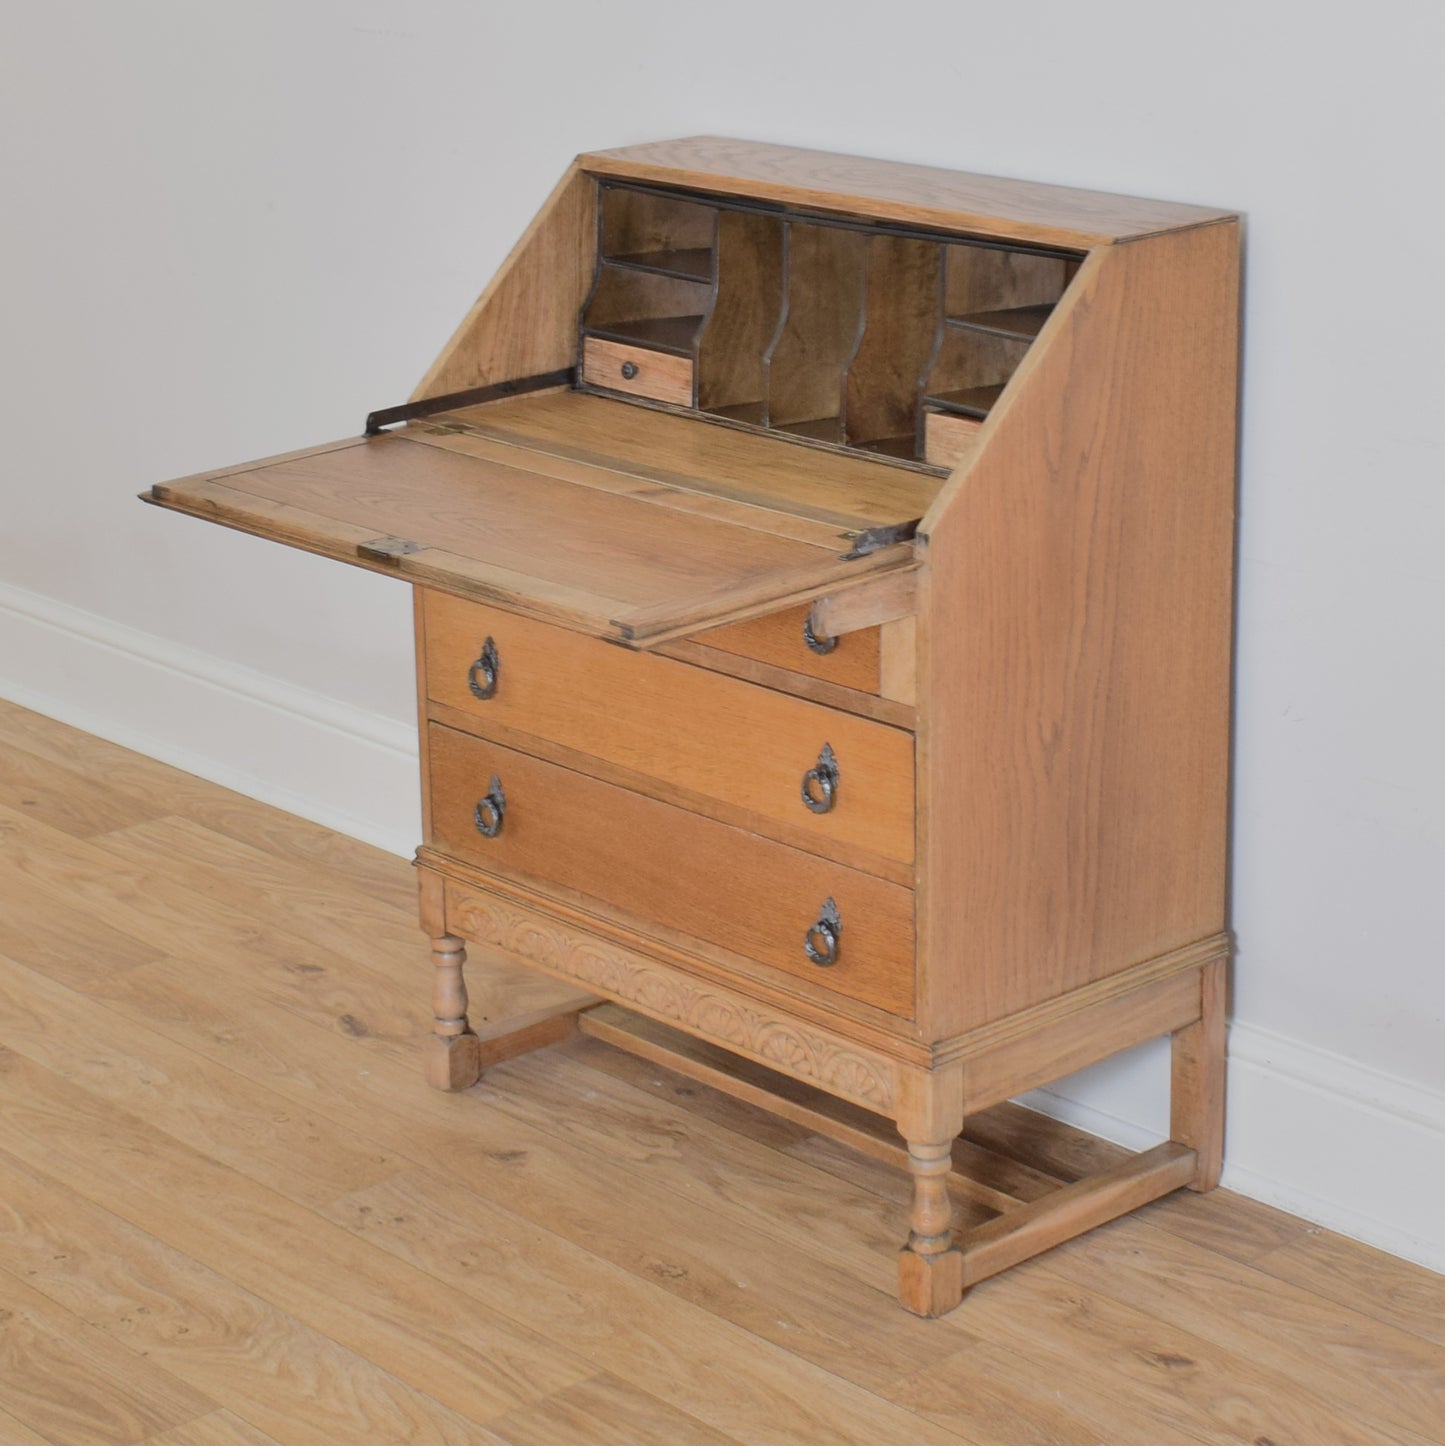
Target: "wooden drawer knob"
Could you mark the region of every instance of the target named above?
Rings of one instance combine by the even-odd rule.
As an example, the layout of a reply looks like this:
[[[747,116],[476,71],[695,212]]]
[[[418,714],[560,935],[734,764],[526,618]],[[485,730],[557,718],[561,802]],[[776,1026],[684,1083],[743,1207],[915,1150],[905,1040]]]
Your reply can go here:
[[[802,801],[809,810],[816,814],[826,814],[833,808],[840,775],[838,763],[830,744],[824,743],[816,764],[803,775],[801,790]]]
[[[824,903],[818,919],[810,926],[805,935],[804,944],[807,956],[816,966],[825,967],[833,965],[837,960],[842,923],[835,900],[830,897]]]
[[[486,700],[494,696],[498,684],[499,656],[493,637],[488,636],[476,661],[471,664],[468,675],[470,691],[479,699]]]
[[[476,829],[483,837],[494,838],[500,833],[504,822],[506,807],[506,800],[503,788],[498,776],[494,774],[490,781],[488,791],[476,804],[473,817]]]

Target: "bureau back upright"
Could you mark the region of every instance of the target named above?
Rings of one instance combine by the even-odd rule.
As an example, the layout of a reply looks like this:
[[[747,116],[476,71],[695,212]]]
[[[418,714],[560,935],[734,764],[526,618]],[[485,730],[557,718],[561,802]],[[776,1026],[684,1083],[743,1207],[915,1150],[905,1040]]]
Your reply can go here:
[[[1222,1153],[1226,839],[1238,285],[1238,218],[1222,212],[748,143],[698,138],[583,156],[572,166],[408,403],[370,416],[365,436],[155,487],[145,500],[405,579],[415,588],[425,842],[417,854],[423,925],[433,939],[435,1027],[425,1068],[438,1088],[467,1088],[486,1066],[582,1030],[777,1109],[878,1156],[905,1160],[915,1186],[899,1296],[914,1312],[940,1314],[978,1280],[1171,1189],[1215,1184]],[[1050,1193],[961,1176],[965,1118],[1161,1033],[1172,1035],[1172,1141]],[[464,941],[547,971],[588,991],[566,1007],[477,1033],[468,1025]],[[955,1233],[951,1191],[968,1205],[970,1228]]]

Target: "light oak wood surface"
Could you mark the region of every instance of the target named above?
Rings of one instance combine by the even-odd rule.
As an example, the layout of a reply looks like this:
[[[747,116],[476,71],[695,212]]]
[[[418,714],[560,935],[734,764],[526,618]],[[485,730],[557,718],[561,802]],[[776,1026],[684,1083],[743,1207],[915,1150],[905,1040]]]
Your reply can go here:
[[[880,638],[877,630],[869,627],[853,632],[828,652],[821,653],[808,646],[803,635],[811,609],[802,606],[743,623],[697,633],[690,641],[695,645],[727,652],[848,688],[874,693],[880,688]]]
[[[916,519],[936,495],[938,479],[863,457],[825,457],[777,438],[706,426],[700,447],[695,422],[576,393],[542,393],[446,413],[447,425],[515,446],[480,448],[438,434],[437,422],[157,484],[141,500],[374,570],[507,606],[591,634],[641,647],[760,615],[852,585],[911,559],[902,544],[844,560],[858,529]],[[647,456],[653,475],[642,486],[630,454]]]
[[[687,406],[692,404],[694,384],[694,367],[689,359],[601,338],[587,337],[582,352],[582,379],[591,384],[617,392]]]
[[[977,1287],[964,1310],[927,1324],[897,1311],[888,1256],[909,1191],[901,1172],[656,1064],[586,1038],[498,1066],[470,1096],[438,1097],[417,1079],[415,1047],[426,1032],[426,958],[407,864],[25,711],[0,703],[2,775],[46,780],[0,798],[0,1303],[7,1370],[0,1372],[0,1440],[29,1443],[144,1441],[222,1446],[336,1442],[615,1441],[1094,1443],[1302,1442],[1417,1445],[1445,1441],[1445,1280],[1226,1191],[1177,1194]],[[1116,1163],[1122,1152],[1019,1111],[974,1119],[956,1151],[1015,1196]],[[493,1023],[566,1001],[564,990],[498,963],[472,968],[473,1020]],[[355,910],[385,935],[379,944],[338,924]],[[1033,1165],[972,1142],[1009,1137]]]
[[[936,1035],[994,1020],[1135,962],[1216,934],[1224,927],[1235,453],[1233,420],[1238,342],[1234,297],[1240,256],[1237,226],[1224,222],[1099,250],[1089,257],[983,431],[970,465],[957,471],[920,527],[928,551],[919,596],[919,807],[919,931],[923,1018]]]
[[[426,620],[425,686],[433,700],[469,716],[483,734],[497,726],[540,738],[686,792],[693,807],[709,813],[711,800],[756,814],[764,832],[774,820],[820,854],[853,848],[906,864],[913,859],[913,738],[908,732],[829,709],[667,658],[602,647],[574,633],[436,592],[424,597]],[[816,767],[825,744],[834,749],[840,775],[832,809],[814,813],[801,800],[802,777]],[[475,696],[471,669],[491,637],[498,657],[496,691],[484,700]]]
[[[562,886],[628,914],[644,934],[657,925],[737,952],[813,983],[907,1017],[913,1004],[912,891],[506,748],[433,724],[429,744],[434,843],[442,852],[486,870]],[[804,936],[831,897],[843,920],[836,964],[821,969],[804,952]],[[495,777],[503,787],[504,817],[496,837],[485,837],[475,828],[474,811]]]
[[[416,389],[413,398],[428,398],[522,377],[543,374],[574,365],[578,313],[591,284],[596,245],[596,184],[574,166],[564,175]]]
[[[838,213],[1069,247],[1083,248],[1229,217],[1230,211],[1095,192],[732,138],[701,136],[583,154],[577,164],[589,173],[771,200]]]

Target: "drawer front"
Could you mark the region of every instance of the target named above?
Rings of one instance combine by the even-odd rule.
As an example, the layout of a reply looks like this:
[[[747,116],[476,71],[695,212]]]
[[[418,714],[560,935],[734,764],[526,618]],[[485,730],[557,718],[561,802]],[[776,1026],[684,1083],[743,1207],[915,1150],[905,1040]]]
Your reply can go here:
[[[819,848],[858,849],[906,864],[912,860],[914,843],[913,739],[911,733],[672,659],[630,652],[585,636],[439,593],[425,595],[426,688],[429,698],[469,713],[483,730],[491,724],[526,733],[760,817],[760,830],[772,819],[793,829],[794,840],[817,839]],[[803,775],[816,768],[825,745],[831,748],[839,774],[828,811],[816,813],[803,803]],[[475,667],[489,637],[496,652],[496,682],[490,697],[478,698],[474,684],[486,691],[487,669]]]
[[[803,605],[764,617],[699,633],[691,641],[853,689],[877,695],[880,687],[880,640],[878,628],[862,629],[835,640],[828,652],[817,652],[806,643],[804,631],[810,608]]]
[[[586,383],[619,392],[689,407],[693,404],[694,366],[689,358],[592,337],[584,340],[582,374]]]
[[[983,424],[981,420],[929,411],[925,416],[925,460],[932,464],[953,467],[975,447]]]
[[[913,1013],[913,891],[708,818],[443,726],[429,724],[428,753],[433,845],[454,858],[576,891],[624,911],[644,934],[651,923],[706,942],[844,995],[906,1017]],[[818,965],[806,952],[809,933],[830,898],[837,906],[836,960],[830,965]],[[821,931],[811,935],[815,951],[826,956],[829,940]],[[482,824],[496,832],[488,838],[478,828],[478,805]],[[493,778],[500,784],[500,797],[491,794]]]

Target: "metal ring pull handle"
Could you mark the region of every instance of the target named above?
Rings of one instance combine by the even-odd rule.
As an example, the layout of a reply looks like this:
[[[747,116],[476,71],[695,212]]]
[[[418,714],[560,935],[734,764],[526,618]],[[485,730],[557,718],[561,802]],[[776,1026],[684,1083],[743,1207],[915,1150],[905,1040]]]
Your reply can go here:
[[[803,639],[807,647],[815,653],[822,655],[830,654],[838,646],[838,638],[825,636],[820,637],[813,631],[811,608],[803,623]]]
[[[505,795],[499,778],[494,774],[490,781],[488,791],[477,803],[474,810],[474,823],[477,830],[484,838],[495,838],[500,832],[504,822],[506,807]]]
[[[830,744],[825,743],[819,755],[817,764],[803,775],[801,790],[802,801],[809,810],[816,814],[826,814],[833,808],[840,775],[838,763]]]
[[[485,640],[479,656],[471,665],[468,675],[469,689],[479,699],[486,700],[494,696],[497,687],[499,668],[499,655],[493,638],[489,636]]]
[[[837,961],[842,923],[835,900],[830,897],[825,902],[818,918],[806,932],[804,942],[806,954],[813,963],[821,967],[829,967]]]

